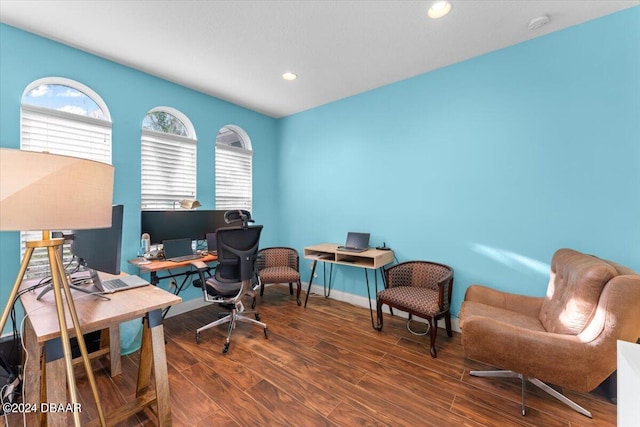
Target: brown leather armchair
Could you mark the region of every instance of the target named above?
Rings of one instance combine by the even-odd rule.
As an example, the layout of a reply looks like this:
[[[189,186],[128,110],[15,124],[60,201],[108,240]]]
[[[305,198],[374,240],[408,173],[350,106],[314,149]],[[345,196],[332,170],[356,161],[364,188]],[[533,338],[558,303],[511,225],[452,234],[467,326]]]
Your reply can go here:
[[[616,370],[616,340],[635,342],[640,335],[640,275],[623,266],[569,249],[561,249],[554,253],[546,296],[540,298],[500,292],[480,285],[473,285],[468,288],[461,308],[460,319],[465,356],[508,371],[470,371],[472,376],[518,377],[522,382],[522,415],[526,412],[525,400],[526,380],[530,382],[585,416],[591,417],[591,413],[543,382],[582,392],[592,391]]]

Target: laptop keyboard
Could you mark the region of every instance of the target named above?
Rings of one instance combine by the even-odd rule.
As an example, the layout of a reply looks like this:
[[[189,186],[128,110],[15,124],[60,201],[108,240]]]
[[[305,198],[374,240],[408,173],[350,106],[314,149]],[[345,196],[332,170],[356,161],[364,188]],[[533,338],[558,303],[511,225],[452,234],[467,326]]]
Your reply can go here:
[[[181,262],[185,261],[198,259],[201,258],[201,255],[195,254],[190,254],[192,255],[188,255],[177,257],[175,257],[167,259],[167,261],[176,262]]]
[[[351,252],[363,252],[367,249],[363,248],[357,248],[344,246],[340,246],[339,245],[338,250],[342,251]]]
[[[101,281],[101,284],[105,290],[112,290],[116,289],[125,288],[129,285],[128,284],[122,280],[115,278],[117,279],[112,279],[104,281]]]

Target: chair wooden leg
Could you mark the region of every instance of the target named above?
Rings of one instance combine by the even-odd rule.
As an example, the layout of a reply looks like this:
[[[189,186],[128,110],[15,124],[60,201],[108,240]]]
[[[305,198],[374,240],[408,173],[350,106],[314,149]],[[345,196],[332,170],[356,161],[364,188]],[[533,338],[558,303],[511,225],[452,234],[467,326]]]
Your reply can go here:
[[[289,286],[290,295],[293,295],[293,282],[292,284],[290,281]]]
[[[435,343],[437,335],[437,323],[433,317],[430,317],[428,320],[430,327],[430,353],[433,358],[437,358],[437,351],[436,353]]]
[[[445,322],[446,330],[448,337],[452,337],[453,336],[452,329],[451,320],[451,316],[450,312],[447,312],[445,315]]]
[[[300,279],[298,279],[297,284],[297,290],[296,297],[297,303],[300,307],[301,303],[300,295],[301,291],[301,283]]]

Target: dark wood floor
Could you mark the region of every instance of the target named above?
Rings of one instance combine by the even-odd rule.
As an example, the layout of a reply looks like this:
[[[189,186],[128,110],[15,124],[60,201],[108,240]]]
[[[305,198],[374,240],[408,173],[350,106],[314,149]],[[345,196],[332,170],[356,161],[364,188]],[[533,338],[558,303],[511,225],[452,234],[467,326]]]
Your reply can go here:
[[[464,358],[459,333],[448,339],[444,330],[439,330],[437,359],[430,358],[426,337],[413,336],[406,330],[406,320],[385,315],[385,328],[381,333],[372,329],[368,310],[337,301],[312,296],[306,309],[297,305],[285,286],[268,287],[258,305],[261,319],[268,324],[269,338],[265,339],[261,328],[240,323],[233,334],[229,354],[221,354],[226,328],[220,327],[203,332],[200,345],[195,342],[195,328],[216,319],[217,310],[213,305],[165,320],[166,348],[170,380],[173,426],[350,426],[354,425],[369,426],[616,426],[616,407],[599,392],[584,394],[565,391],[568,396],[592,412],[595,418],[588,419],[531,386],[528,389],[527,416],[520,416],[520,385],[518,380],[469,377],[468,370],[492,368]],[[123,358],[123,375],[111,379],[100,363],[96,361],[96,376],[105,410],[116,407],[134,394],[137,353]],[[84,419],[96,416],[86,381],[81,375],[78,386],[82,395]],[[147,426],[155,424],[154,414],[149,411],[120,424],[120,426]],[[22,425],[19,419],[9,425]]]

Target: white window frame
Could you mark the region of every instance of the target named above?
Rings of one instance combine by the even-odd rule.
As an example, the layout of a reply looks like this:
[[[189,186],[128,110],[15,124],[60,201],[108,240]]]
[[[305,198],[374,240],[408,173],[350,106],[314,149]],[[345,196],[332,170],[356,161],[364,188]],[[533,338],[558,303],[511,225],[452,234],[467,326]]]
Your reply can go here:
[[[147,113],[162,112],[173,115],[186,127],[188,137],[145,129],[141,129],[141,210],[168,210],[179,209],[179,201],[185,199],[195,199],[197,188],[197,138],[195,130],[191,122],[186,115],[175,108],[164,106],[154,108]]]
[[[234,125],[225,125],[221,130],[225,128],[237,134],[242,147],[235,147],[225,143],[216,141],[215,150],[215,188],[216,196],[215,205],[217,210],[244,209],[252,212],[252,164],[253,152],[250,138],[242,128]]]
[[[25,88],[21,99],[32,90],[43,85],[55,85],[66,86],[82,93],[93,100],[103,112],[104,119],[100,119],[48,108],[21,103],[20,132],[20,149],[29,151],[48,152],[52,154],[67,155],[112,164],[112,127],[111,116],[106,104],[97,93],[85,85],[70,79],[59,77],[47,77],[33,82]],[[51,274],[49,268],[48,258],[44,248],[35,248],[25,276],[29,278],[47,276]],[[42,236],[41,232],[23,231],[20,238],[21,259],[26,251],[26,240],[40,240]],[[69,243],[63,246],[63,264],[68,265],[73,261]],[[81,125],[77,128],[73,127],[73,123]],[[84,142],[88,141],[94,141],[88,145]],[[54,230],[66,232],[70,230]],[[101,138],[105,145],[99,142]]]

